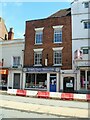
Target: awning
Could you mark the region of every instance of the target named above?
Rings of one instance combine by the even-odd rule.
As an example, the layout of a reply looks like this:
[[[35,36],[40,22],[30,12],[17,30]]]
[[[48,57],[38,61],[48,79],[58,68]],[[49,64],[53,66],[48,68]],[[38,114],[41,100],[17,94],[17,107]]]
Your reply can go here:
[[[1,71],[0,69],[0,74],[8,74],[8,70],[6,69],[2,69]]]

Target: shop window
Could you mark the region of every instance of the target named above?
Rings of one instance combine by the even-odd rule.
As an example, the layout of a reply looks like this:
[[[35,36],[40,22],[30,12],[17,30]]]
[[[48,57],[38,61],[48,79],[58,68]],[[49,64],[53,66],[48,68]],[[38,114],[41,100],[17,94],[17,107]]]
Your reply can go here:
[[[87,87],[90,91],[90,71],[87,71]]]
[[[46,89],[47,87],[47,74],[33,74],[27,73],[26,76],[26,83],[25,87],[28,88],[32,88],[35,89],[33,88],[38,89]]]
[[[81,73],[79,74],[81,74],[80,78],[81,88],[84,88],[85,90],[85,71],[81,71]]]
[[[5,74],[0,74],[0,86],[5,87],[7,87],[7,76],[9,75]]]

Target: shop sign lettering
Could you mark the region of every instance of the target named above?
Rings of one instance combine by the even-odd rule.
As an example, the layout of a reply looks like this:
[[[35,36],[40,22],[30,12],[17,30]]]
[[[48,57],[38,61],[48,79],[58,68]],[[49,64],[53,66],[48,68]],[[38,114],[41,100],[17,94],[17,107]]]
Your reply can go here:
[[[56,68],[52,67],[53,68],[50,67],[48,68],[24,68],[23,71],[26,72],[60,72],[60,68]]]

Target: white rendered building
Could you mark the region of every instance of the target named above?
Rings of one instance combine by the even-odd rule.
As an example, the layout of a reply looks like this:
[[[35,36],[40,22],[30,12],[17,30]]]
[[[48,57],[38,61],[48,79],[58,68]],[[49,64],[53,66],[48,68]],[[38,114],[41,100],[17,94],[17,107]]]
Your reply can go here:
[[[90,54],[90,0],[74,0],[71,4],[72,23],[72,62],[73,68],[77,73],[77,90],[90,90],[90,56],[89,58]]]
[[[0,85],[8,88],[19,89],[23,88],[22,87],[23,82],[22,84],[23,79],[22,76],[23,76],[22,73],[23,75],[22,71],[23,63],[23,58],[24,42],[25,42],[24,39],[14,39],[12,40],[6,40],[0,41],[0,64],[1,62],[0,67]]]

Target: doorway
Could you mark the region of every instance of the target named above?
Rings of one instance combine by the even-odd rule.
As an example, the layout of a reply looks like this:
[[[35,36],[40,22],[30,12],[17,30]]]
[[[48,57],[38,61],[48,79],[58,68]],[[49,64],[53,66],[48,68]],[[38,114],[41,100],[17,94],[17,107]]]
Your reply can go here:
[[[14,79],[13,88],[16,89],[20,89],[20,73],[14,73]]]
[[[69,77],[64,77],[63,82],[63,91],[66,92],[74,92],[74,77],[73,77],[67,76]]]
[[[56,74],[50,74],[50,92],[56,92],[56,81],[57,79]]]

